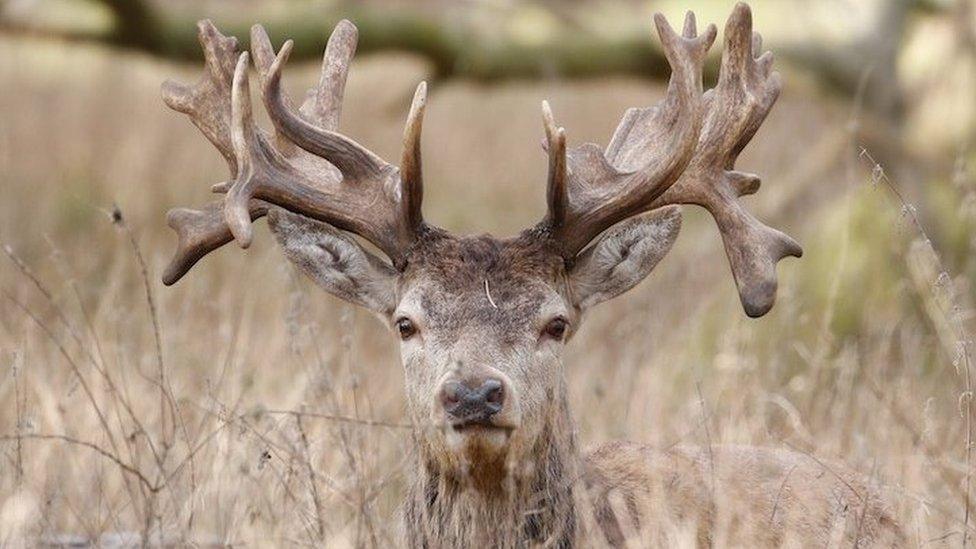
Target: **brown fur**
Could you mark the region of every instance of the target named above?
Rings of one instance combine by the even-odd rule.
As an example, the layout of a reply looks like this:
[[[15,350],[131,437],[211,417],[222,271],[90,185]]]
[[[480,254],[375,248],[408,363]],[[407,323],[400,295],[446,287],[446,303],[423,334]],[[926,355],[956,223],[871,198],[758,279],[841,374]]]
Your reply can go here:
[[[628,535],[638,534],[645,545],[672,547],[682,531],[693,532],[698,546],[748,546],[755,547],[807,546],[901,547],[907,542],[877,488],[860,475],[839,464],[827,463],[797,452],[750,446],[678,447],[662,450],[627,442],[612,442],[602,446],[586,456],[586,481],[604,534],[611,545],[622,545]],[[631,502],[634,513],[624,517],[614,516],[607,499],[614,493]]]

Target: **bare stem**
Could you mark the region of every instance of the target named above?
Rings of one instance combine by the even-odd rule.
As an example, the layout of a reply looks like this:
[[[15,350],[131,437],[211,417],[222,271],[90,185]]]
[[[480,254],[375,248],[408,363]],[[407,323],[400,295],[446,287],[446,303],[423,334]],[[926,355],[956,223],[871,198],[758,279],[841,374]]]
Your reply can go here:
[[[946,310],[938,298],[935,302],[943,315],[957,345],[957,352],[961,351],[959,360],[963,365],[964,392],[960,397],[960,407],[964,410],[966,435],[965,446],[966,474],[965,479],[963,548],[967,547],[969,538],[969,525],[971,514],[974,429],[972,404],[973,396],[973,388],[972,371],[969,348],[973,341],[966,330],[950,311]],[[921,222],[916,208],[906,200],[904,196],[888,176],[883,168],[870,154],[867,149],[861,148],[860,156],[871,164],[873,182],[884,186],[900,206],[903,215],[907,216],[934,258],[938,272],[938,283],[944,283],[950,287],[951,297],[954,301],[958,294],[952,286],[952,279]]]
[[[64,435],[48,434],[19,434],[15,435],[0,435],[0,442],[5,442],[16,441],[20,439],[59,441],[73,445],[88,448],[115,463],[122,471],[133,476],[147,488],[151,492],[157,492],[161,487],[153,483],[136,467],[124,461],[114,453],[107,450],[96,444]]]

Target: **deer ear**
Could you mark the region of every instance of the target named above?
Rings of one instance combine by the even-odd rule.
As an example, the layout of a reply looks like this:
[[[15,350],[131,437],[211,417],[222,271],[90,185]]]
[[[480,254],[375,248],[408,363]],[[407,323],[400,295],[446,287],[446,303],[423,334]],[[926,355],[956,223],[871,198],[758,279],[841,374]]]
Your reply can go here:
[[[680,207],[671,206],[643,215],[634,217],[617,224],[602,235],[598,240],[579,255],[569,273],[569,282],[577,306],[584,310],[592,306],[620,295],[633,287],[646,277],[669,251],[677,238],[681,223]]]
[[[357,241],[328,224],[277,208],[272,208],[268,216],[269,226],[289,259],[326,291],[344,300],[364,307],[383,316],[391,314],[395,307],[395,293],[397,270],[363,248]]]

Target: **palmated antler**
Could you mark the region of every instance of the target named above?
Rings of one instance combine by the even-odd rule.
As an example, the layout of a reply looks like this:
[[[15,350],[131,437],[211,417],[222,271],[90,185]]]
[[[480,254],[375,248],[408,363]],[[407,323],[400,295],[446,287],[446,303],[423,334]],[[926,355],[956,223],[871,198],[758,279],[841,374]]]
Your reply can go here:
[[[243,248],[252,241],[251,221],[266,214],[270,207],[281,207],[359,235],[376,245],[397,265],[424,227],[421,211],[420,137],[427,87],[422,83],[416,91],[405,131],[403,169],[399,170],[352,140],[336,132],[348,66],[355,51],[358,31],[349,21],[341,21],[334,30],[325,53],[320,84],[311,90],[299,113],[294,113],[281,88],[281,71],[292,47],[289,40],[276,57],[263,27],[252,28],[252,49],[262,79],[264,102],[277,131],[272,138],[253,121],[248,76],[249,54],[238,54],[236,40],[222,36],[208,20],[198,24],[208,67],[203,79],[193,88],[167,81],[163,88],[164,101],[172,108],[188,115],[227,160],[234,179],[214,186],[214,192],[226,192],[225,200],[209,204],[204,210],[174,209],[168,215],[168,223],[180,236],[176,254],[163,275],[164,284],[174,284],[203,256],[235,238]]]
[[[673,43],[689,46],[695,35],[695,18],[689,13],[681,42],[677,42],[658,18],[657,23],[673,72],[667,99],[653,108],[630,109],[621,121],[604,153],[591,143],[572,149],[562,161],[565,148],[562,128],[556,130],[547,106],[543,106],[550,162],[548,201],[550,211],[543,223],[569,260],[602,231],[624,218],[672,204],[697,204],[707,209],[717,222],[745,312],[752,317],[762,316],[773,306],[777,285],[775,264],[785,256],[801,256],[803,250],[792,238],[761,223],[743,208],[737,198],[758,191],[760,180],[757,175],[734,171],[735,160],[762,124],[782,89],[779,75],[771,70],[773,58],[770,52],[761,55],[761,37],[752,32],[752,16],[747,4],[737,4],[726,26],[723,58],[717,86],[704,95],[704,118],[689,153],[684,134],[665,122],[678,118],[671,105],[676,80],[686,68],[676,63]],[[663,170],[666,176],[624,184],[662,156],[664,151],[676,151],[670,166],[681,173]],[[715,34],[709,31],[699,41]]]
[[[686,168],[696,145],[703,119],[702,68],[717,31],[710,25],[703,35],[698,36],[693,14],[688,13],[682,35],[677,34],[661,14],[654,17],[667,59],[673,69],[666,98],[655,107],[629,110],[624,120],[633,130],[640,143],[635,142],[631,153],[619,159],[604,154],[596,144],[587,143],[566,151],[564,129],[556,127],[548,103],[542,103],[550,165],[547,199],[549,211],[542,225],[565,258],[572,258],[599,234],[616,223],[647,210],[647,206],[676,182]]]

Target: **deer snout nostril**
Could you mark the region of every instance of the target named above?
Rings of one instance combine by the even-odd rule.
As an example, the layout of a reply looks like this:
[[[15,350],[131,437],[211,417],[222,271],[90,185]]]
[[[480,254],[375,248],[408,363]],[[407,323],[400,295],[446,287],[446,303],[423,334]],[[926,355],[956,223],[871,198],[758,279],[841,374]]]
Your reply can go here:
[[[504,386],[498,379],[488,379],[481,385],[480,392],[484,393],[484,398],[487,407],[492,413],[496,413],[501,410],[504,400]]]
[[[461,403],[470,391],[466,385],[458,381],[452,381],[445,384],[441,391],[441,402],[447,412],[452,413]]]

